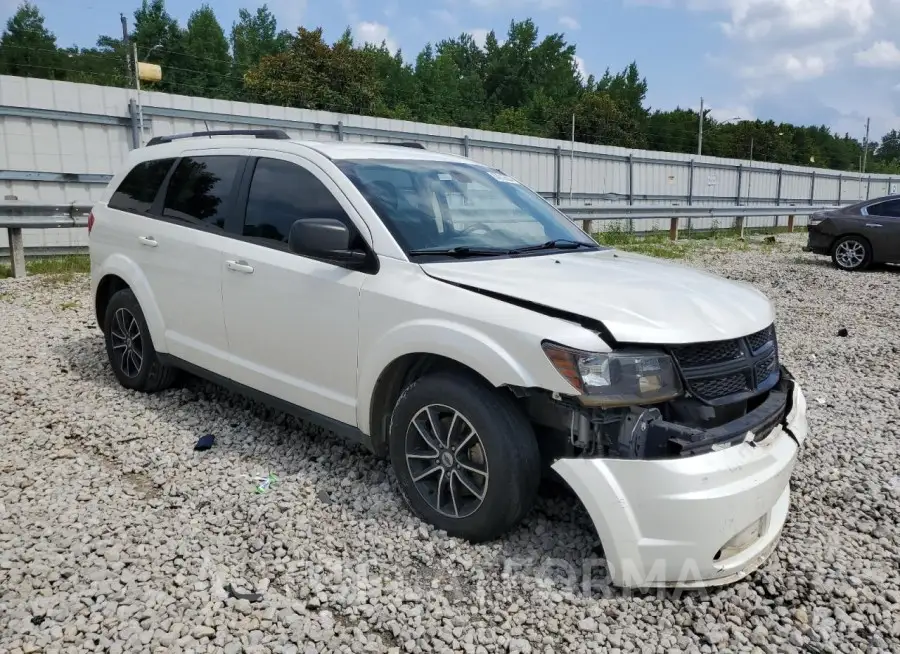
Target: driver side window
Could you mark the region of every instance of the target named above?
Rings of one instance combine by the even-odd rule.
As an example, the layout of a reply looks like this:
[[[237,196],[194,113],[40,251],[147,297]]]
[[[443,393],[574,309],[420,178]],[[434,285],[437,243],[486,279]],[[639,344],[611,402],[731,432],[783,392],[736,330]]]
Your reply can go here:
[[[242,235],[265,242],[282,244],[286,248],[291,227],[297,220],[326,218],[339,220],[345,224],[354,236],[354,246],[362,247],[361,238],[351,220],[332,193],[309,171],[295,164],[279,159],[259,158],[256,164],[250,186]]]

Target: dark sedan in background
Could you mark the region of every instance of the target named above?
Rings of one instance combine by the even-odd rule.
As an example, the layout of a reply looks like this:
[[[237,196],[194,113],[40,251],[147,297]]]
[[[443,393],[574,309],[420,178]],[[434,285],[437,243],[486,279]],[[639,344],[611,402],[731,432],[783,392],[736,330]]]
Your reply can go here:
[[[812,215],[809,220],[807,251],[830,256],[835,266],[843,270],[853,271],[862,270],[874,263],[900,263],[900,195],[891,195]]]

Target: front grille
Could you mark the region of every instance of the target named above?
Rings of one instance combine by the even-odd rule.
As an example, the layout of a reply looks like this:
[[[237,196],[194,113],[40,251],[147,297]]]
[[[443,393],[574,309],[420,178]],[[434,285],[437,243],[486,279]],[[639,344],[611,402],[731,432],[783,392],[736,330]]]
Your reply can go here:
[[[668,348],[678,366],[689,394],[709,404],[726,404],[759,394],[772,388],[778,382],[779,360],[774,324],[765,329],[739,339],[674,346]]]
[[[719,341],[715,342],[693,344],[674,348],[677,352],[677,356],[682,366],[691,367],[733,361],[742,357],[742,352],[737,341]]]
[[[731,395],[737,393],[749,391],[748,375],[741,373],[723,377],[700,379],[693,380],[692,385],[692,391],[696,394],[705,397],[716,398]]]
[[[750,335],[747,338],[752,352],[757,352],[771,342],[774,342],[774,326],[771,325],[765,329]]]

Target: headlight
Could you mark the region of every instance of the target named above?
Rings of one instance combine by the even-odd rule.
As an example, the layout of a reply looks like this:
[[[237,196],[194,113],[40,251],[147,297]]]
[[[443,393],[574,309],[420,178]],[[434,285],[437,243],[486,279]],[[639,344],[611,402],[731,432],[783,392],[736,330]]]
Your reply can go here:
[[[814,226],[818,225],[823,222],[824,218],[823,218],[819,216],[811,216],[808,221],[808,226]]]
[[[666,353],[649,351],[619,351],[608,353],[595,353],[576,351],[554,343],[545,342],[542,347],[553,365],[581,395],[579,399],[583,404],[600,406],[605,408],[658,403],[680,396],[683,391],[680,379],[671,358]]]

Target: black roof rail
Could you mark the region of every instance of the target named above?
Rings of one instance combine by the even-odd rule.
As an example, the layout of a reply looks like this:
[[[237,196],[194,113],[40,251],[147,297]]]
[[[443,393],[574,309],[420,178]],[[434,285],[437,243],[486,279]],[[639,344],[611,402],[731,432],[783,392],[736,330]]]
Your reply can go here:
[[[149,146],[171,142],[175,140],[190,138],[201,138],[217,136],[251,136],[262,139],[289,140],[290,136],[282,130],[276,129],[239,129],[237,130],[223,130],[201,131],[163,136],[157,136],[150,139],[146,145]]]
[[[420,143],[416,142],[375,142],[375,144],[380,145],[385,145],[389,146],[402,147],[425,150],[426,149],[424,145]]]

